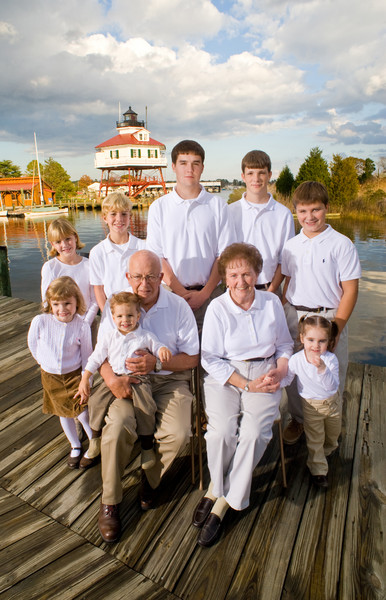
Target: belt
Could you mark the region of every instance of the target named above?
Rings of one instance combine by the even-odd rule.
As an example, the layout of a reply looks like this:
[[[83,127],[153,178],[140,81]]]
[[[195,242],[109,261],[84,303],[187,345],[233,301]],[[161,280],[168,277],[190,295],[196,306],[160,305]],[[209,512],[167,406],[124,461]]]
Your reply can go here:
[[[261,362],[267,360],[268,360],[274,357],[274,354],[270,355],[272,356],[266,357],[257,357],[246,359],[244,359],[244,362]]]
[[[293,305],[296,310],[310,312],[319,313],[325,311],[333,310],[332,308],[322,307],[312,308],[300,305]]]
[[[268,290],[269,286],[270,286],[271,282],[267,282],[269,283],[261,284],[257,284],[255,285],[255,289],[260,290]]]
[[[185,286],[185,289],[188,290],[193,291],[191,290],[200,291],[202,290],[204,286],[202,285],[195,285],[193,286]]]

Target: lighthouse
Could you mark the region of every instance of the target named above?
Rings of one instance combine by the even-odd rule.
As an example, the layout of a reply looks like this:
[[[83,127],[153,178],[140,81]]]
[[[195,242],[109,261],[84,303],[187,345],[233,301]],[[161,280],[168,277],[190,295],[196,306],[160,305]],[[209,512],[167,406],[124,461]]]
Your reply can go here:
[[[104,191],[107,196],[109,188],[120,187],[127,187],[129,196],[133,198],[138,197],[148,186],[161,185],[165,194],[166,190],[162,170],[167,167],[166,150],[165,145],[150,137],[150,131],[146,129],[144,121],[138,120],[138,115],[130,107],[123,115],[123,119],[116,122],[117,135],[97,145],[94,163],[95,168],[102,170],[99,191],[99,195]]]

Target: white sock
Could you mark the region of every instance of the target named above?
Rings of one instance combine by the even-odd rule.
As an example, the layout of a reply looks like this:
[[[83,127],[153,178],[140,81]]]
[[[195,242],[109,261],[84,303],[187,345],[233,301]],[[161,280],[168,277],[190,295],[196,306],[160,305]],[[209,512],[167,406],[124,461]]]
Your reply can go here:
[[[86,408],[83,412],[78,415],[78,419],[82,426],[89,440],[92,438],[92,431],[89,424],[89,419],[88,408]]]
[[[60,417],[60,422],[63,430],[72,448],[81,448],[81,443],[78,436],[76,429],[75,420],[72,418]]]

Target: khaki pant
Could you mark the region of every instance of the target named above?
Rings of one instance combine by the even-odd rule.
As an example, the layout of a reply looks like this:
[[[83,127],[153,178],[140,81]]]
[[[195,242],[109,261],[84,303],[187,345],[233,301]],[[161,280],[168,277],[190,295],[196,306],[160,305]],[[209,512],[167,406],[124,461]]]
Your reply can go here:
[[[191,370],[165,375],[150,375],[153,397],[157,405],[155,439],[156,465],[146,472],[147,479],[154,489],[158,486],[163,475],[172,463],[174,459],[189,440],[190,433],[191,409],[192,395],[190,391]],[[118,399],[113,397],[105,419],[106,423],[102,431],[101,451],[102,465],[102,503],[107,504],[120,504],[123,495],[121,479],[125,468],[129,461],[134,443],[137,438],[135,416],[133,404],[129,399]]]
[[[307,465],[312,475],[327,475],[328,467],[326,456],[329,456],[338,446],[338,440],[341,430],[341,401],[338,391],[336,394],[324,400],[306,399],[302,398],[304,422],[304,430],[306,437],[308,453]]]

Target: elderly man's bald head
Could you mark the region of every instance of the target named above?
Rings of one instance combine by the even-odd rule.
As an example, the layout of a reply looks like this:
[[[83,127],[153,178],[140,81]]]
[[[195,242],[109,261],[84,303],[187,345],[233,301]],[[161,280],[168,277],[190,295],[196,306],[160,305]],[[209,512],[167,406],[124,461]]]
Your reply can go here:
[[[162,264],[160,258],[153,252],[149,250],[139,250],[129,257],[127,264],[126,272],[133,274],[136,269],[140,275],[142,273],[137,269],[140,268],[141,272],[144,266],[144,265],[149,266],[151,265],[151,272],[156,275],[160,274],[162,270]]]
[[[128,270],[126,274],[127,279],[133,290],[141,298],[141,306],[146,310],[152,307],[158,300],[160,287],[163,275],[161,271],[162,267],[161,261],[156,254],[148,250],[140,250],[135,253],[129,258],[128,265]]]

